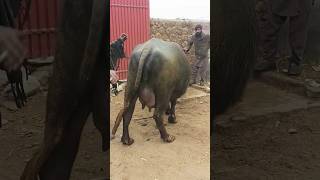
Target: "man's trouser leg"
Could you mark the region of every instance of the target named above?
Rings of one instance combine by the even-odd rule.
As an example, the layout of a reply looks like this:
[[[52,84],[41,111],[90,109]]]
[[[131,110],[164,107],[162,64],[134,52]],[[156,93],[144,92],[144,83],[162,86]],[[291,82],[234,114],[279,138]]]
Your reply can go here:
[[[207,72],[208,68],[208,57],[203,57],[205,58],[201,59],[202,62],[200,68],[199,68],[201,80],[200,79],[200,84],[203,85],[203,84],[206,79]]]
[[[289,74],[295,75],[299,75],[301,73],[302,69],[302,64],[303,56],[305,48],[307,36],[307,29],[308,23],[309,13],[305,13],[296,16],[290,17],[290,30],[289,39],[292,52],[292,54],[289,60]]]
[[[192,69],[191,80],[191,84],[195,84],[196,82],[199,69],[199,60],[197,57],[195,61],[192,65]]]
[[[281,27],[284,23],[286,19],[286,17],[280,16],[275,14],[271,14],[270,17],[267,22],[261,30],[261,38],[263,51],[262,60],[256,64],[255,69],[257,71],[263,71],[273,69],[276,67],[275,64],[277,52],[277,45],[278,35]]]

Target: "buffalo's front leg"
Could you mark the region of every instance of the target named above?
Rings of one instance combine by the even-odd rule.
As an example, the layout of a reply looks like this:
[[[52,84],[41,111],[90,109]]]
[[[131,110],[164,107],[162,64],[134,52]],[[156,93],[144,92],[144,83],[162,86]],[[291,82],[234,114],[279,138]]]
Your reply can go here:
[[[177,123],[175,113],[175,108],[177,99],[175,99],[171,101],[171,106],[169,115],[168,120],[169,123]]]
[[[133,114],[137,98],[137,96],[134,96],[131,100],[128,106],[126,107],[125,107],[123,115],[123,134],[121,139],[122,143],[126,145],[130,145],[133,144],[134,140],[129,136],[129,132],[128,128]]]

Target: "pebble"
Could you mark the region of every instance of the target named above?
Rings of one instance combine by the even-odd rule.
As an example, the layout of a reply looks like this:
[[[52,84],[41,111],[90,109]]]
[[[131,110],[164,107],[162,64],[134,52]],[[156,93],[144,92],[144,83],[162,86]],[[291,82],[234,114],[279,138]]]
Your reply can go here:
[[[297,133],[297,129],[291,128],[288,130],[289,135],[290,134],[296,134]]]
[[[275,126],[275,127],[279,127],[280,123],[280,121],[276,121]]]
[[[2,119],[2,125],[4,125],[8,124],[8,120],[4,119]]]

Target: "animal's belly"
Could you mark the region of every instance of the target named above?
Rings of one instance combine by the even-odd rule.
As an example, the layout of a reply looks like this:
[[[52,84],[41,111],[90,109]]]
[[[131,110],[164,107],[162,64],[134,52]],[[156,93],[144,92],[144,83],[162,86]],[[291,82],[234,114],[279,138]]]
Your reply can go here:
[[[139,91],[139,100],[143,106],[143,107],[146,106],[149,108],[154,108],[155,106],[155,96],[152,90],[153,89],[147,88],[141,88]]]

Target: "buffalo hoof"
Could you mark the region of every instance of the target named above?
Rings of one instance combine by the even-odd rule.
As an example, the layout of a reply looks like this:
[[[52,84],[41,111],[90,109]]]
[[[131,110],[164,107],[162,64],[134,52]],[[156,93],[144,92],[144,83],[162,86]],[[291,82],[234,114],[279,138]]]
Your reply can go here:
[[[114,139],[115,138],[115,134],[114,136],[111,132],[110,135],[110,140]]]
[[[170,143],[174,141],[175,139],[175,137],[171,135],[169,135],[165,138],[163,138],[164,141],[168,143]]]
[[[175,116],[170,115],[168,118],[168,122],[173,124],[177,123],[176,118]]]
[[[122,138],[121,140],[124,145],[130,145],[134,143],[134,139],[130,138]]]

